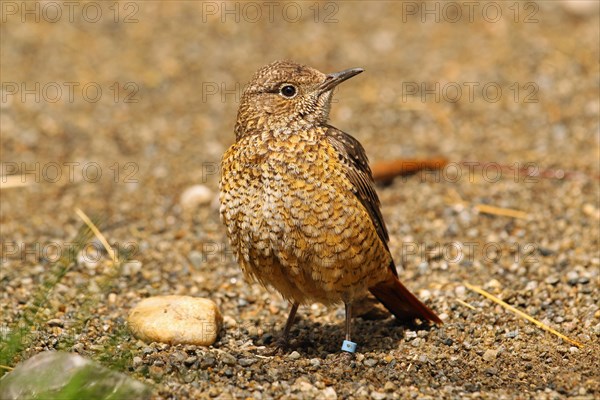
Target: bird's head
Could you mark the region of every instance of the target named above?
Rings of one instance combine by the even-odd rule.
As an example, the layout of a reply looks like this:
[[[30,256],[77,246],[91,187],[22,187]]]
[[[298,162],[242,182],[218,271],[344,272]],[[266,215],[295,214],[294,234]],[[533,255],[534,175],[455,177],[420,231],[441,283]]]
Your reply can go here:
[[[270,129],[280,129],[294,125],[326,123],[330,109],[333,90],[340,83],[362,72],[361,68],[348,69],[337,73],[325,74],[313,68],[289,61],[276,61],[259,69],[245,89],[241,98],[236,127],[236,135],[238,139],[251,131]]]

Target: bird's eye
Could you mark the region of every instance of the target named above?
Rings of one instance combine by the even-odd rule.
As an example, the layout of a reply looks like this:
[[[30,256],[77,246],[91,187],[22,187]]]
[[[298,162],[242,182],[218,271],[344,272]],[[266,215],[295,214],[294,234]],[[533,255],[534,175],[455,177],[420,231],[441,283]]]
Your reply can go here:
[[[296,94],[297,92],[296,87],[295,87],[292,85],[286,84],[280,88],[280,94],[288,98],[293,98]]]

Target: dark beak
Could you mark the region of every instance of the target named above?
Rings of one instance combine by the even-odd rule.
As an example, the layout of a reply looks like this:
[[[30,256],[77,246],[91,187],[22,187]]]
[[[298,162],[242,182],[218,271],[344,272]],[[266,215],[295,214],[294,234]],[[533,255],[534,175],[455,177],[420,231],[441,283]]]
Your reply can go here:
[[[364,71],[362,68],[352,68],[346,70],[335,73],[328,74],[325,81],[319,86],[318,90],[322,93],[332,89],[344,81]]]

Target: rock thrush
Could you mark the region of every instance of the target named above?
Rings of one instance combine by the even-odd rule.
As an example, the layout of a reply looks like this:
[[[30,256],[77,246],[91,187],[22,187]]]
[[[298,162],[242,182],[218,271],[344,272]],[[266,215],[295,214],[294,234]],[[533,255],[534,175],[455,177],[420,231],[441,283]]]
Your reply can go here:
[[[299,305],[318,301],[326,305],[344,302],[346,321],[346,340],[351,341],[352,304],[365,298],[370,291],[396,317],[403,320],[419,319],[440,323],[439,317],[419,300],[401,283],[388,246],[389,237],[382,215],[367,157],[362,146],[354,137],[327,124],[333,90],[340,83],[362,72],[359,67],[325,75],[313,68],[288,61],[276,61],[260,69],[244,90],[239,107],[235,129],[236,142],[223,155],[220,186],[221,218],[225,225],[233,251],[245,275],[267,287],[273,287],[292,304],[283,337],[287,339]]]

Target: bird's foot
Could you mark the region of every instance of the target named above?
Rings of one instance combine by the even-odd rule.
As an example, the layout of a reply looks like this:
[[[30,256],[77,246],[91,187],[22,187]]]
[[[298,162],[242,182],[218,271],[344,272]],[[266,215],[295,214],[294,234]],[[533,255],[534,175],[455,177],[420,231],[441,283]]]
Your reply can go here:
[[[289,340],[285,337],[281,337],[271,343],[270,347],[265,351],[267,356],[283,355],[290,351],[290,344]]]

